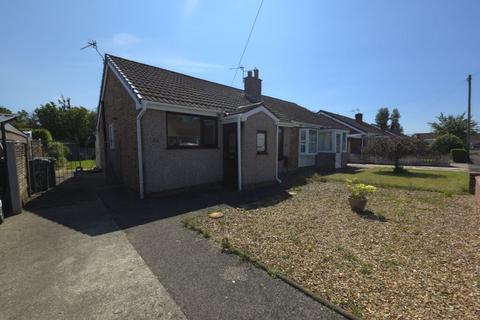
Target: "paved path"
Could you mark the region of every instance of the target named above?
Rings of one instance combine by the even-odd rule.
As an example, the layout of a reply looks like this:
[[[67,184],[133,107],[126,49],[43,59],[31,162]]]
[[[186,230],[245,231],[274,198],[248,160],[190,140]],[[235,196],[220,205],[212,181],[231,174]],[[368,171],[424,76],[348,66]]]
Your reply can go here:
[[[120,230],[101,203],[89,189],[88,182],[97,183],[99,181],[85,176],[87,184],[79,185],[75,179],[66,182],[54,192],[36,200],[30,206],[30,210],[19,215],[7,218],[4,224],[0,225],[0,319],[179,319],[185,319],[185,316],[127,239],[124,232]]]

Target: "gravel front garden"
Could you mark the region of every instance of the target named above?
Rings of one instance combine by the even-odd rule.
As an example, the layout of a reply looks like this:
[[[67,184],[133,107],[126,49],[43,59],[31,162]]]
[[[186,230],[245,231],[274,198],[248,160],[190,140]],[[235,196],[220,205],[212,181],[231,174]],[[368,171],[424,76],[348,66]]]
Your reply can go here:
[[[434,192],[393,189],[380,189],[370,198],[366,213],[362,215],[352,212],[347,201],[348,191],[343,183],[325,182],[316,179],[299,188],[293,188],[295,194],[286,200],[266,199],[248,207],[227,209],[223,218],[213,219],[206,216],[200,216],[186,221],[191,226],[197,228],[217,242],[226,244],[254,260],[264,262],[272,274],[280,273],[292,279],[316,294],[362,318],[375,319],[480,319],[480,210],[471,195],[452,195]]]

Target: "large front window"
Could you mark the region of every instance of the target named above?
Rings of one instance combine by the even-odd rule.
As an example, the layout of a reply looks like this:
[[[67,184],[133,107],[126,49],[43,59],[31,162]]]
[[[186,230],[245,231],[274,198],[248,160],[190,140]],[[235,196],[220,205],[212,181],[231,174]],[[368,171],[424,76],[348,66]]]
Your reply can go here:
[[[167,146],[170,148],[198,148],[217,147],[217,120],[214,118],[192,115],[173,113],[167,113]]]
[[[319,151],[332,151],[332,133],[330,132],[319,132]]]

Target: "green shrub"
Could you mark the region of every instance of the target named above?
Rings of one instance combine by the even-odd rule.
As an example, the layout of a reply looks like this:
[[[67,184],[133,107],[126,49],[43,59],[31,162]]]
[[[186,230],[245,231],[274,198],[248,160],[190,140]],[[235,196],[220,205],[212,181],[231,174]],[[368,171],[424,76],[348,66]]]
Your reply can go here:
[[[56,141],[49,143],[47,151],[47,155],[56,159],[56,162],[57,166],[63,166],[65,165],[67,161],[67,157],[70,153],[70,149],[66,146],[60,142],[54,142]]]
[[[435,139],[431,146],[432,150],[441,154],[447,154],[453,149],[458,149],[463,148],[463,144],[460,138],[452,134],[444,134]]]
[[[452,149],[451,152],[451,156],[454,162],[461,163],[466,163],[468,159],[467,158],[467,151],[464,149]]]
[[[31,129],[32,133],[32,138],[35,139],[41,139],[43,145],[46,147],[53,141],[52,136],[49,130],[47,129]]]

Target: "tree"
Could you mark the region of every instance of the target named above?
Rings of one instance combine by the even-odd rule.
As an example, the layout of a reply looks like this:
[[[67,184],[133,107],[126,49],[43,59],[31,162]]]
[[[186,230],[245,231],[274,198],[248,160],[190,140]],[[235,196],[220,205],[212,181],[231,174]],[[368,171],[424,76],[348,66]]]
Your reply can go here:
[[[54,102],[49,102],[34,110],[33,117],[38,126],[49,130],[55,140],[75,142],[83,146],[87,143],[89,137],[93,136],[95,131],[95,120],[96,116],[95,112],[89,110],[81,106],[71,106],[70,99],[62,96],[58,101],[58,105]]]
[[[384,108],[380,108],[377,113],[375,119],[376,124],[383,130],[387,130],[388,129],[389,111],[387,107],[382,107]]]
[[[390,131],[393,131],[391,132],[399,134],[403,133],[403,129],[401,125],[400,124],[399,120],[401,116],[398,109],[396,108],[394,108],[390,116]]]
[[[447,133],[447,134],[442,135],[435,139],[432,144],[431,147],[432,150],[441,154],[448,154],[453,149],[459,149],[463,148],[463,143],[461,139],[456,136],[452,134]]]
[[[2,106],[0,106],[0,114],[12,114],[12,111],[6,107]]]
[[[446,116],[442,113],[438,116],[436,122],[429,123],[434,133],[441,135],[447,134],[451,134],[456,136],[462,140],[463,144],[467,143],[466,142],[467,132],[467,119],[465,119],[465,113],[457,115],[450,115]],[[478,126],[476,122],[472,120],[471,123],[471,134],[476,133]]]
[[[368,155],[380,157],[385,157],[389,160],[393,161],[394,165],[394,173],[401,173],[405,171],[400,165],[400,159],[418,153],[423,152],[425,145],[421,140],[409,137],[402,136],[400,137],[388,137],[374,138],[368,141],[368,143],[365,149],[365,153]]]

